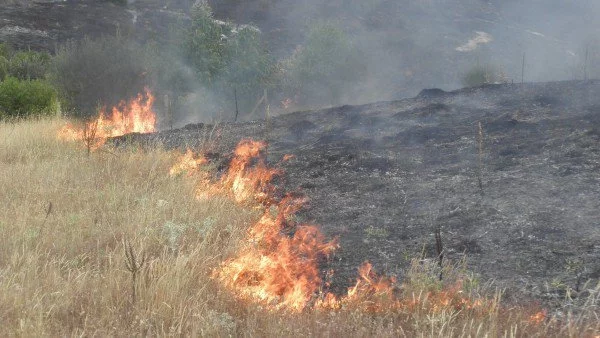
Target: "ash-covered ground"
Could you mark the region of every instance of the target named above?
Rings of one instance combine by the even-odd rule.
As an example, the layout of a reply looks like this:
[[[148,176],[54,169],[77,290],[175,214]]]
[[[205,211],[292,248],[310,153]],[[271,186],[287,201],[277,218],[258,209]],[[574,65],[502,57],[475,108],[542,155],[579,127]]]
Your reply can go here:
[[[402,276],[411,259],[422,254],[431,258],[436,256],[434,233],[439,226],[447,259],[456,261],[466,255],[470,269],[483,279],[495,279],[498,286],[508,288],[508,296],[531,297],[551,305],[563,299],[565,287],[583,290],[585,281],[597,284],[600,274],[600,81],[573,81],[533,84],[495,85],[449,92],[425,90],[417,97],[403,100],[295,113],[273,118],[268,122],[224,123],[216,127],[221,137],[214,150],[225,162],[235,145],[244,138],[269,140],[268,159],[271,164],[280,166],[286,171],[285,184],[289,191],[300,191],[311,200],[300,216],[304,222],[319,224],[328,237],[339,237],[341,248],[332,260],[323,265],[323,269],[335,269],[334,289],[341,291],[354,280],[358,266],[367,259],[381,272]],[[200,124],[149,135],[130,135],[112,141],[118,144],[129,142],[154,145],[158,142],[169,148],[197,147],[214,127]],[[278,164],[285,153],[296,155],[292,160]],[[480,158],[479,123],[482,131]]]

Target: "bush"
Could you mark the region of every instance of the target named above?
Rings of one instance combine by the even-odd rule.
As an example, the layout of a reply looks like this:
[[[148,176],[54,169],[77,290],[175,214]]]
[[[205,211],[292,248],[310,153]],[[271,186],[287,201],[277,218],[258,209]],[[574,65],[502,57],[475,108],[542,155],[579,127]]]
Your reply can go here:
[[[51,56],[45,52],[25,51],[13,52],[9,46],[3,43],[0,43],[0,81],[9,76],[15,77],[19,79],[41,79],[45,78],[51,60]]]
[[[98,104],[110,106],[114,106],[120,101],[134,96],[143,91],[146,81],[147,72],[148,50],[142,46],[119,36],[112,36],[92,40],[87,38],[80,42],[71,42],[60,48],[53,61],[50,72],[50,80],[56,87],[69,106],[84,115],[95,114]]]
[[[8,59],[1,55],[0,56],[0,81],[4,80],[8,74],[9,66],[10,63]]]
[[[263,44],[259,30],[250,26],[244,26],[237,29],[234,35],[228,40],[227,47],[227,59],[224,71],[220,78],[222,88],[225,92],[231,94],[235,89],[240,99],[240,106],[242,110],[251,109],[257,97],[262,93],[263,89],[271,86],[275,67],[275,62]]]
[[[57,96],[53,87],[48,83],[42,80],[22,80],[12,77],[7,77],[4,81],[0,83],[0,117],[22,117],[34,115],[48,115],[56,112],[58,108]]]
[[[184,48],[186,59],[196,72],[200,80],[204,85],[209,86],[213,85],[223,70],[226,64],[227,48],[227,39],[232,33],[233,27],[226,23],[220,22],[214,19],[210,6],[204,2],[199,2],[192,8],[192,25],[187,34],[184,44]]]
[[[22,51],[16,53],[10,57],[7,72],[8,75],[20,79],[44,79],[48,70],[51,58],[49,54],[45,52],[26,51]]]
[[[10,46],[9,46],[5,43],[0,43],[0,57],[5,57],[3,58],[9,59],[12,52]]]
[[[255,101],[265,87],[270,86],[274,69],[274,62],[272,57],[265,47],[259,29],[248,25],[236,26],[232,24],[213,19],[212,10],[206,2],[198,2],[194,7],[192,13],[192,24],[185,38],[184,49],[187,60],[197,75],[199,81],[207,89],[213,92],[225,102],[231,102],[235,90],[240,100],[240,107],[242,111],[251,109]]]
[[[344,32],[332,24],[322,23],[314,26],[309,32],[305,45],[299,49],[285,65],[287,76],[287,86],[311,102],[336,104],[340,101],[342,92],[355,84],[365,76],[366,66],[360,53],[353,45]]]
[[[485,84],[489,84],[496,83],[502,81],[501,77],[494,67],[490,66],[483,66],[477,65],[467,72],[463,78],[463,85],[466,87],[473,87],[480,86]]]

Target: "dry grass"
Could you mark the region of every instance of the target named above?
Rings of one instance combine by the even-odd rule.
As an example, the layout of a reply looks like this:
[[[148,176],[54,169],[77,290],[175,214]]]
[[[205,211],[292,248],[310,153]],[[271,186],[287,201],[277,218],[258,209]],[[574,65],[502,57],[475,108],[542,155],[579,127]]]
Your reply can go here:
[[[474,283],[457,268],[448,267],[444,274],[445,284],[463,280],[461,291],[470,299],[489,296],[489,305],[482,309],[468,310],[445,305],[429,306],[442,284],[428,265],[418,261],[404,281],[403,296],[417,301],[412,308],[374,313],[364,310],[363,305],[339,310],[306,310],[300,314],[269,311],[258,305],[237,301],[210,276],[213,268],[236,251],[247,228],[261,214],[256,210],[245,209],[225,198],[197,201],[192,197],[197,183],[193,177],[169,178],[168,171],[179,155],[160,149],[145,151],[134,148],[87,154],[83,146],[59,142],[55,136],[63,121],[44,120],[0,124],[0,285],[0,336],[114,335],[119,336],[163,335],[224,336],[436,336],[591,336],[599,331],[598,321],[594,317],[598,302],[593,293],[583,314],[561,323],[549,320],[539,325],[528,323],[529,310],[503,307],[493,293]],[[125,263],[124,242],[131,243],[131,250],[139,259],[146,258],[137,276],[135,302],[132,296],[132,276]]]

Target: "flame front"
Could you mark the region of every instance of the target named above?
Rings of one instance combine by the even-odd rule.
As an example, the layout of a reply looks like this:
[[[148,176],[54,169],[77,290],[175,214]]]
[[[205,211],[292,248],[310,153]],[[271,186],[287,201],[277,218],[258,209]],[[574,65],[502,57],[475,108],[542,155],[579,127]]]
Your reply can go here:
[[[267,166],[264,154],[266,147],[266,142],[247,140],[242,140],[236,148],[227,174],[223,176],[221,182],[225,188],[230,190],[234,198],[238,202],[247,202],[253,200],[261,204],[269,204],[275,187],[271,183],[274,177],[282,173],[278,170]]]
[[[122,101],[116,106],[112,108],[110,116],[107,114],[105,106],[100,110],[99,115],[95,121],[86,122],[83,128],[78,128],[70,124],[68,124],[61,129],[58,134],[59,139],[72,141],[83,140],[87,137],[86,132],[90,130],[94,131],[93,137],[94,139],[91,148],[95,149],[101,146],[105,143],[107,138],[120,136],[130,133],[151,133],[156,131],[156,115],[152,109],[155,98],[147,88],[144,94],[138,94],[138,96],[128,102]]]
[[[215,273],[215,277],[242,299],[255,300],[276,308],[284,308],[296,311],[304,309],[322,285],[318,264],[319,258],[330,255],[337,247],[337,241],[326,241],[324,236],[316,226],[296,223],[294,215],[305,203],[306,199],[288,195],[278,201],[274,198],[275,186],[271,181],[282,172],[267,166],[265,157],[266,143],[252,140],[242,140],[235,150],[227,172],[216,182],[203,181],[197,192],[197,198],[206,198],[216,194],[230,194],[237,203],[243,203],[257,205],[264,209],[262,217],[249,228],[244,244],[237,256],[224,262]],[[193,171],[198,168],[198,161],[204,164],[202,155],[195,156],[189,149],[171,169],[172,175],[184,171]]]
[[[171,167],[170,172],[169,172],[171,176],[175,176],[180,174],[186,172],[190,175],[201,166],[207,164],[208,162],[204,156],[200,155],[196,157],[191,149],[187,149],[186,153],[180,157],[179,161]]]
[[[218,180],[212,180],[206,171],[199,172],[202,178],[197,191],[197,198],[206,198],[216,194],[229,194],[238,202],[253,205],[263,209],[262,217],[248,229],[243,245],[235,257],[225,261],[213,273],[213,277],[219,281],[240,299],[259,302],[271,309],[282,309],[298,312],[308,308],[320,310],[338,310],[344,308],[354,308],[368,312],[403,311],[425,311],[429,313],[441,313],[445,311],[469,311],[482,315],[496,310],[495,301],[463,293],[462,281],[443,288],[433,288],[416,294],[404,285],[398,285],[395,278],[376,274],[370,262],[366,262],[359,268],[357,282],[342,296],[319,291],[329,284],[324,282],[319,269],[319,260],[332,254],[338,247],[337,240],[327,241],[317,226],[297,223],[295,215],[305,203],[306,199],[287,195],[279,200],[275,197],[276,190],[273,181],[282,171],[267,167],[265,156],[266,143],[244,139],[237,146],[227,172]],[[206,159],[188,150],[171,169],[171,174],[177,174],[184,171],[193,172],[206,163]],[[530,317],[531,322],[539,321],[540,315]],[[284,156],[284,160],[290,160],[291,156]]]
[[[291,216],[299,209],[303,201],[286,196],[278,205],[276,215],[268,209],[257,223],[250,228],[246,244],[238,256],[224,263],[216,276],[242,298],[247,299],[254,299],[278,308],[286,308],[298,311],[302,310],[321,286],[322,282],[319,275],[318,260],[320,256],[327,256],[338,247],[335,241],[326,242],[323,235],[315,226],[294,223]],[[286,235],[283,230],[294,232],[292,236]]]

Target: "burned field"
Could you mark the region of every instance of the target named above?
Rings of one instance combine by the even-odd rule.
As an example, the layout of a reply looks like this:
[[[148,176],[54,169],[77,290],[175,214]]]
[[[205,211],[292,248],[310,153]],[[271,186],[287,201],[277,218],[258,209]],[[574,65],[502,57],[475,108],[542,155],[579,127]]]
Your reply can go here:
[[[492,279],[512,297],[531,297],[551,306],[558,304],[567,288],[574,290],[572,297],[583,291],[588,280],[595,284],[600,276],[600,233],[598,229],[600,153],[600,81],[494,85],[449,92],[425,90],[416,98],[357,106],[344,106],[316,111],[300,112],[247,123],[223,123],[216,126],[199,124],[152,134],[134,134],[112,139],[113,144],[135,143],[150,147],[160,143],[167,148],[210,147],[209,158],[224,171],[235,146],[242,138],[268,141],[267,158],[270,164],[284,169],[285,175],[279,183],[283,190],[300,192],[310,199],[298,216],[302,222],[319,225],[328,238],[338,238],[340,247],[330,259],[322,264],[322,270],[335,269],[332,291],[341,292],[354,282],[357,267],[367,259],[379,271],[401,279],[412,258],[436,259],[437,254],[434,234],[439,228],[446,258],[455,261],[467,256],[469,269],[485,280]],[[282,161],[285,154],[294,155],[290,160]]]

